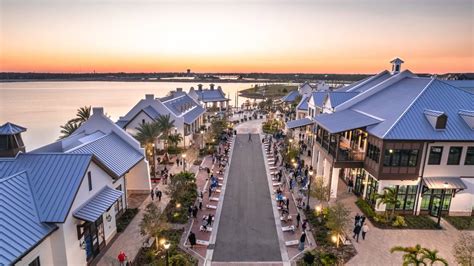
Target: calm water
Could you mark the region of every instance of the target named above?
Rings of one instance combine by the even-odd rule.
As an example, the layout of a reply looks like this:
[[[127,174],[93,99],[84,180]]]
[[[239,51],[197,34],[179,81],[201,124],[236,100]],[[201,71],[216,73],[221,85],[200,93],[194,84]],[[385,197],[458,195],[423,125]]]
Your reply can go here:
[[[21,82],[17,83],[0,83],[0,125],[8,121],[25,127],[29,130],[22,135],[28,151],[57,140],[60,133],[60,126],[74,116],[77,108],[85,105],[102,106],[113,121],[126,114],[146,94],[155,94],[155,96],[164,96],[171,90],[178,88],[188,91],[191,86],[197,88],[197,83],[191,82],[64,82]],[[252,86],[252,83],[215,83],[216,87],[221,86],[223,90],[231,100],[231,104],[235,105],[235,96],[237,91]],[[243,103],[245,99],[239,98],[239,105]],[[208,83],[203,85],[208,88]]]

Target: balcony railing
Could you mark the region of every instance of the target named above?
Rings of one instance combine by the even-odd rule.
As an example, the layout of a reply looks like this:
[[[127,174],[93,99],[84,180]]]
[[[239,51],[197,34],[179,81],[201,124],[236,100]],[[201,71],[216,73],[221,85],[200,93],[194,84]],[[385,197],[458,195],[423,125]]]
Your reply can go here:
[[[343,149],[339,148],[338,151],[336,160],[339,161],[363,161],[364,159],[364,152],[362,151],[358,151],[347,149]]]

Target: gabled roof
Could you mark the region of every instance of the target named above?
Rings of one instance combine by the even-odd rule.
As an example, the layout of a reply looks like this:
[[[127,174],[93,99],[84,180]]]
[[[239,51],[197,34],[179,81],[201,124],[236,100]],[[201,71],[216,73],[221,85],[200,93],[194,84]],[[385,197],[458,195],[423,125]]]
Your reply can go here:
[[[99,161],[105,165],[108,169],[112,171],[116,178],[124,175],[145,157],[144,155],[136,150],[114,133],[112,132],[109,134],[101,137],[96,140],[74,148],[70,150],[66,151],[66,153],[81,154],[92,154],[96,156]]]
[[[313,105],[321,108],[323,107],[324,101],[328,92],[313,92],[311,97],[312,103]]]
[[[298,110],[307,111],[308,109],[308,102],[310,98],[311,97],[305,96],[307,97],[303,97],[300,101],[296,108]]]
[[[55,225],[41,222],[37,208],[38,203],[36,202],[32,192],[26,172],[20,172],[12,176],[0,178],[0,259],[0,265],[8,265],[13,264],[32,249],[41,241],[54,231],[58,227]]]
[[[180,116],[193,107],[198,106],[200,105],[193,100],[188,94],[184,95],[180,96],[164,102],[163,103],[169,110],[173,112],[174,115],[179,116]]]
[[[444,80],[443,82],[447,83],[450,85],[454,86],[472,93],[474,93],[474,80]]]
[[[470,127],[473,131],[474,129],[474,110],[460,110],[458,113],[466,123],[468,127]]]
[[[20,153],[15,159],[0,159],[0,177],[4,177],[14,175],[23,172],[27,173],[36,206],[38,210],[38,217],[41,222],[64,222],[75,197],[77,191],[88,168],[93,156],[89,154],[60,154],[48,153],[44,154]]]
[[[26,128],[25,128],[9,122],[7,122],[1,126],[0,127],[0,135],[12,135],[24,132],[26,131]]]
[[[119,118],[119,119],[116,123],[119,127],[123,128],[128,125],[128,123],[134,119],[140,112],[144,112],[146,114],[152,119],[154,119],[160,115],[166,115],[160,111],[159,105],[158,101],[160,100],[154,98],[154,96],[150,94],[145,96],[145,99],[141,99],[125,116]]]
[[[345,110],[329,114],[323,114],[319,115],[314,118],[318,125],[322,127],[332,134],[342,132],[353,129],[364,128],[371,125],[377,124],[381,122],[381,120],[374,118],[353,110]]]
[[[74,211],[73,215],[77,218],[83,220],[83,221],[94,222],[106,211],[123,195],[123,192],[109,187],[110,186],[105,186],[91,198],[81,206]]]
[[[362,80],[337,90],[337,91],[356,92],[364,92],[376,85],[377,85],[386,80],[394,76],[389,71],[385,70],[375,75]]]
[[[288,129],[292,129],[309,125],[314,124],[314,121],[309,118],[303,118],[301,119],[292,120],[287,122],[286,121],[286,126]]]
[[[282,97],[281,101],[286,102],[292,102],[296,100],[299,95],[299,92],[296,90],[292,90],[294,91],[291,91],[286,95],[283,97]]]
[[[193,107],[192,109],[187,111],[183,116],[184,120],[184,123],[189,124],[191,124],[203,114],[207,111],[202,107],[198,105],[198,106]]]
[[[331,92],[327,92],[328,97],[330,101],[332,107],[335,107],[339,105],[356,96],[360,92],[342,92],[335,91]]]
[[[222,89],[218,88],[216,89],[208,89],[194,90],[194,91],[198,96],[198,100],[204,102],[214,102],[226,101],[230,100],[226,98],[224,93],[223,93]]]

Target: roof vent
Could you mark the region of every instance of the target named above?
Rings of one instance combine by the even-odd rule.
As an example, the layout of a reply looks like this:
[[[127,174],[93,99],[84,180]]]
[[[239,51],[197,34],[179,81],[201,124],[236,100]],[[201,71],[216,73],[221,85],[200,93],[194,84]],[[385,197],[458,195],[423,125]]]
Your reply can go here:
[[[201,84],[196,85],[198,86],[198,90],[201,91],[202,91],[202,86],[204,85]]]
[[[216,86],[214,84],[210,84],[210,90],[214,90],[214,86]]]
[[[103,115],[104,113],[104,111],[103,107],[96,107],[92,108],[92,111],[93,115]]]
[[[474,130],[474,111],[470,110],[460,110],[458,113],[470,128],[472,130]]]
[[[403,60],[397,57],[398,58],[393,59],[390,63],[392,64],[392,74],[398,74],[400,72],[401,68],[401,66],[404,62]]]
[[[177,88],[176,91],[178,92],[182,92],[182,88]]]
[[[426,118],[433,128],[433,129],[437,130],[441,130],[446,129],[447,121],[448,117],[447,116],[444,112],[426,109],[425,108],[424,114]]]
[[[154,98],[154,94],[146,94],[145,97],[146,100],[153,100]]]

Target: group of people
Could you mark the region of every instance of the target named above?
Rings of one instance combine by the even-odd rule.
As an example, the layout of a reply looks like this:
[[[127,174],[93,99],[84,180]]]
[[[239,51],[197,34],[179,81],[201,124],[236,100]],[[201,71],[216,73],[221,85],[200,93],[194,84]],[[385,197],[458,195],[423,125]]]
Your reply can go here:
[[[155,197],[158,198],[158,201],[161,201],[162,195],[162,191],[158,189],[158,187],[155,188],[150,191],[150,195],[153,202]]]
[[[366,217],[357,213],[354,219],[353,239],[357,239],[356,240],[357,243],[359,239],[359,236],[362,232],[362,239],[365,240],[366,235],[369,230],[369,228],[367,224],[365,223]]]

